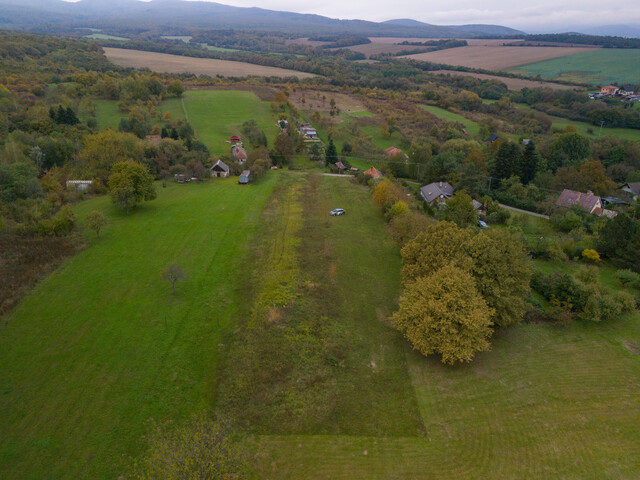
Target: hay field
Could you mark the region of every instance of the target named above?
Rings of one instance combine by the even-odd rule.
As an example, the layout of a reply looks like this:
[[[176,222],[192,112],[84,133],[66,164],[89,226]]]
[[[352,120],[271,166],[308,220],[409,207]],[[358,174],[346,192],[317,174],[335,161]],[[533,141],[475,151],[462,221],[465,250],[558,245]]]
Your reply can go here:
[[[192,73],[200,75],[242,77],[251,75],[258,76],[268,76],[308,78],[315,76],[311,74],[273,67],[257,65],[241,62],[214,59],[186,57],[160,53],[104,47],[105,54],[110,61],[122,67],[145,68],[158,72],[179,73]]]
[[[595,48],[547,47],[513,47],[491,46],[468,46],[432,52],[405,56],[401,58],[406,58],[436,63],[492,70],[500,70],[541,61],[593,51]]]
[[[568,85],[563,85],[554,83],[505,77],[485,74],[481,74],[451,70],[435,70],[428,73],[439,74],[445,74],[455,76],[471,76],[483,80],[498,80],[505,84],[509,90],[520,90],[523,88],[532,88],[547,87],[553,89],[563,90],[581,88]]]

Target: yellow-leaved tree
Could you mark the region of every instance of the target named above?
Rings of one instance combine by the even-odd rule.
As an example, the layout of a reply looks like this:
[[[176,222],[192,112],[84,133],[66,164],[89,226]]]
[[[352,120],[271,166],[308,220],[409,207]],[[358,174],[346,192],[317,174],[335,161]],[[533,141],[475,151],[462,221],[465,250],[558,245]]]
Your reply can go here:
[[[437,353],[441,355],[443,363],[451,364],[471,361],[477,352],[489,350],[490,345],[488,340],[493,332],[491,318],[493,312],[476,289],[473,277],[464,270],[449,264],[433,272],[429,275],[419,278],[406,286],[400,299],[400,308],[392,317],[393,323],[406,337],[415,349],[426,355]]]

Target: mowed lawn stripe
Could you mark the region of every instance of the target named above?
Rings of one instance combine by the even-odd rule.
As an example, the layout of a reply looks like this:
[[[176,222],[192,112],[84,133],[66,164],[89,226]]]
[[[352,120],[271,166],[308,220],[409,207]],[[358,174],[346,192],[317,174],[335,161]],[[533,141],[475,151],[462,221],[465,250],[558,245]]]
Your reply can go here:
[[[159,198],[139,207],[128,217],[112,207],[107,196],[81,203],[76,209],[79,216],[98,208],[106,213],[111,221],[91,247],[72,258],[39,285],[7,319],[0,332],[0,433],[0,479],[118,478],[144,449],[144,438],[149,419],[177,421],[213,404],[219,343],[223,333],[229,330],[239,301],[247,266],[242,263],[250,240],[255,235],[256,220],[273,187],[277,175],[270,175],[258,184],[242,188],[232,179],[197,185],[172,185],[166,189],[159,188]],[[189,279],[178,285],[175,296],[160,274],[168,263],[180,263]]]

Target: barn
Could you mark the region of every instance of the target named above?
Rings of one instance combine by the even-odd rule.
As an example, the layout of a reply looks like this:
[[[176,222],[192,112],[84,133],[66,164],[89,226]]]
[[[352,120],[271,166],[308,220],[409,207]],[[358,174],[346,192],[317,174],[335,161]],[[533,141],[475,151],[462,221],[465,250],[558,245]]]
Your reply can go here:
[[[229,167],[225,163],[219,160],[210,168],[211,173],[211,177],[221,178],[225,178],[229,176]]]

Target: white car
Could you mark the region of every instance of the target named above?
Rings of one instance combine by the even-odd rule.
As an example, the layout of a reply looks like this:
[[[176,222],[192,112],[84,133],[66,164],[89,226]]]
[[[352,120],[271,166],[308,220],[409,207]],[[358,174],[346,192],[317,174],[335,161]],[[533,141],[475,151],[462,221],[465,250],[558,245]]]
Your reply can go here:
[[[336,216],[345,215],[346,213],[344,209],[342,209],[338,208],[331,211],[330,214],[332,216]]]

